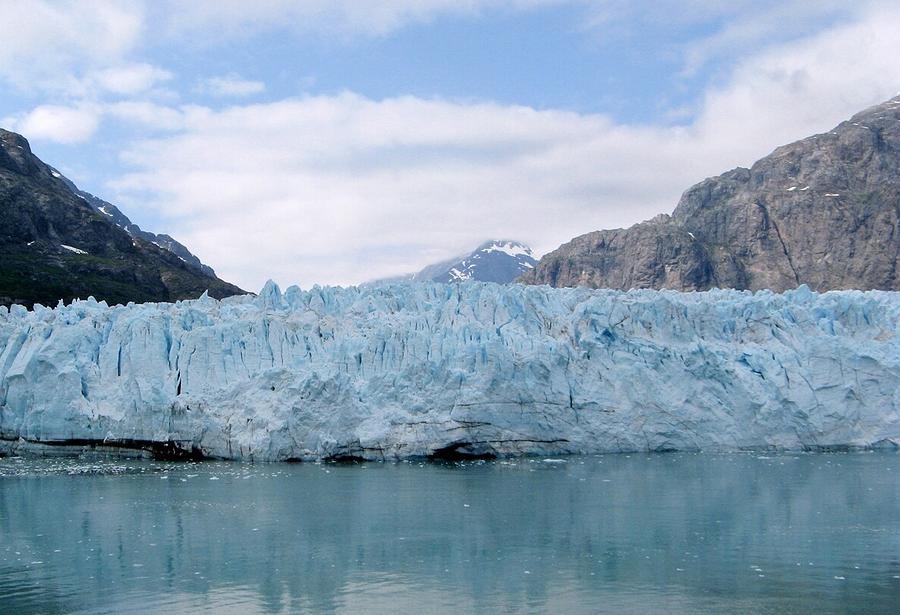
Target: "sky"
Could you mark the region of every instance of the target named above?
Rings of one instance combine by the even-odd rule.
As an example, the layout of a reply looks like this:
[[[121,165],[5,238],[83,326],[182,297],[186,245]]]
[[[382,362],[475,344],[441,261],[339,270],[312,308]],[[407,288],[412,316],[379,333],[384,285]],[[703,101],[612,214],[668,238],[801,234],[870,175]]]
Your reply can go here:
[[[172,234],[227,280],[254,291],[271,278],[283,285],[351,284],[409,272],[468,251],[489,238],[518,239],[543,254],[574,237],[598,229],[623,227],[674,209],[682,192],[703,178],[752,163],[780,145],[830,128],[858,111],[900,94],[900,8],[895,1],[713,0],[191,0],[104,1],[0,0],[0,125],[28,137],[34,152],[84,189],[113,203],[144,229]]]

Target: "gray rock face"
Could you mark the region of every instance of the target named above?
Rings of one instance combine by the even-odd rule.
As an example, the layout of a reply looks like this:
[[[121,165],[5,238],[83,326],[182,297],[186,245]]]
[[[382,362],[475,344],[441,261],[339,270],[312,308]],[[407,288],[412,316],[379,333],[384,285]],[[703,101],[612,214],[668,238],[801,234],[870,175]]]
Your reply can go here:
[[[208,275],[156,241],[150,241],[118,225],[110,214],[90,204],[85,196],[75,192],[59,173],[34,156],[26,139],[20,135],[0,129],[0,305],[20,304],[30,306],[36,303],[53,306],[61,299],[67,302],[79,297],[93,296],[111,303],[166,301],[197,297],[206,290],[214,297],[224,297],[245,292],[239,288]]]
[[[210,266],[205,264],[185,246],[167,234],[156,234],[142,229],[131,221],[126,215],[114,205],[88,192],[81,190],[70,180],[55,169],[50,168],[53,175],[59,179],[75,194],[80,197],[97,212],[109,218],[117,226],[123,229],[131,236],[140,238],[172,253],[179,257],[187,266],[210,278],[216,278],[215,272]]]
[[[900,289],[897,264],[900,250],[900,96],[864,111],[830,131],[779,148],[747,169],[738,168],[687,189],[672,215],[662,215],[627,229],[596,231],[576,238],[544,257],[533,271],[524,275],[521,281],[556,286],[582,286],[620,289],[641,288],[704,290],[712,287],[780,291],[806,284],[816,290],[847,289]]]

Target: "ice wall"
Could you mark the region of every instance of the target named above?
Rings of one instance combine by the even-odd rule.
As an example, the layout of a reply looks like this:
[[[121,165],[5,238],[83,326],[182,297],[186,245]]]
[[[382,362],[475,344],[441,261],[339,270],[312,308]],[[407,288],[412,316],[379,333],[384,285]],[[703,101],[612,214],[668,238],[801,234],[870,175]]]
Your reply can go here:
[[[0,450],[46,452],[106,447],[144,450],[159,455],[188,455],[261,460],[335,458],[391,459],[426,456],[586,453],[623,451],[896,446],[900,443],[900,344],[897,337],[900,293],[846,291],[815,294],[804,287],[784,294],[713,291],[701,293],[642,291],[623,292],[489,284],[404,284],[373,288],[279,289],[270,282],[259,296],[108,307],[89,299],[65,307],[0,310]]]

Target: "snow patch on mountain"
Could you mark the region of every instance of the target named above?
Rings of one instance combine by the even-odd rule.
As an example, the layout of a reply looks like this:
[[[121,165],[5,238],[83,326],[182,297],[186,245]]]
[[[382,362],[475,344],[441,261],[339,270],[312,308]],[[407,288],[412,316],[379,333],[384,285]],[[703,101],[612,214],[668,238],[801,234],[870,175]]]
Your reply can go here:
[[[167,234],[156,234],[142,229],[132,221],[114,205],[87,192],[81,190],[70,180],[52,167],[48,167],[53,177],[59,179],[70,191],[83,200],[99,213],[112,219],[113,223],[133,237],[139,238],[154,244],[158,247],[174,254],[190,267],[205,276],[212,278],[216,277],[214,269],[203,263],[182,244]]]
[[[521,243],[508,241],[495,241],[484,247],[480,248],[479,252],[486,253],[499,252],[514,257],[525,255],[531,257],[533,256],[531,248]]]
[[[68,251],[81,255],[86,255],[89,253],[86,251],[69,245],[63,244],[59,246]]]

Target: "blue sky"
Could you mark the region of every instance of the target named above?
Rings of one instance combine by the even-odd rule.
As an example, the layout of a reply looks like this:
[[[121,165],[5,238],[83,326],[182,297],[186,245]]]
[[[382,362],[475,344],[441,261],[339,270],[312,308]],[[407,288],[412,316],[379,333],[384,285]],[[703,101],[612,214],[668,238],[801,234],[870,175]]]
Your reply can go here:
[[[470,0],[308,0],[108,2],[0,0],[0,38],[7,42],[0,52],[0,125],[24,133],[39,156],[59,168],[83,188],[115,203],[144,228],[178,237],[225,278],[254,290],[271,276],[282,283],[354,283],[411,270],[461,252],[492,236],[518,238],[544,252],[585,231],[627,225],[673,209],[682,190],[704,177],[755,161],[778,145],[826,129],[864,107],[900,92],[900,66],[895,41],[900,15],[891,2],[766,1]]]

